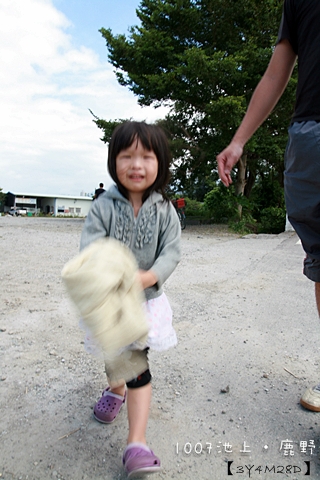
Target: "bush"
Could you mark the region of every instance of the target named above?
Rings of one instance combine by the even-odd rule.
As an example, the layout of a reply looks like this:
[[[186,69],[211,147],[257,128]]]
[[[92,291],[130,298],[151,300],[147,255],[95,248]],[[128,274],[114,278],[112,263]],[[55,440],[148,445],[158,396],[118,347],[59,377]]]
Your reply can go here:
[[[243,235],[253,233],[257,233],[258,229],[257,228],[257,221],[249,214],[245,214],[244,216],[243,214],[241,219],[237,221],[233,221],[229,222],[229,226],[232,231]]]
[[[278,234],[285,231],[286,213],[285,208],[275,207],[269,207],[261,210],[260,221],[258,231],[259,233]]]
[[[238,215],[237,204],[237,200],[231,191],[231,189],[227,189],[224,187],[218,186],[214,188],[214,189],[207,193],[204,199],[203,211],[206,216],[212,218],[215,223],[226,223],[229,219],[233,219]]]
[[[200,202],[196,200],[191,199],[187,197],[185,197],[185,201],[186,205],[185,209],[185,213],[187,217],[189,216],[193,216],[198,217],[203,215],[203,204]]]

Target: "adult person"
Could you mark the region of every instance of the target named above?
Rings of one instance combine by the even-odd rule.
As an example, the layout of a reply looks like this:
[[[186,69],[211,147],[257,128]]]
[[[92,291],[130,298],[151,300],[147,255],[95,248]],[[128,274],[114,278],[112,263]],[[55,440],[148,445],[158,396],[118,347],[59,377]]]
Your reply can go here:
[[[96,200],[99,196],[101,194],[105,191],[104,186],[103,182],[102,184],[101,182],[99,185],[99,188],[95,190],[95,194],[93,199]]]
[[[289,130],[289,137],[285,157],[285,177],[284,182],[286,206],[289,220],[300,238],[306,254],[304,262],[304,274],[315,283],[315,295],[318,312],[320,318],[320,27],[320,0],[285,0],[277,43],[269,64],[261,80],[255,90],[245,115],[229,146],[217,156],[219,177],[227,188],[232,182],[230,172],[241,156],[246,143],[271,112],[285,89],[290,78],[297,58],[298,58],[298,81],[295,108]],[[315,411],[320,411],[320,385],[307,389],[300,401],[305,408]]]

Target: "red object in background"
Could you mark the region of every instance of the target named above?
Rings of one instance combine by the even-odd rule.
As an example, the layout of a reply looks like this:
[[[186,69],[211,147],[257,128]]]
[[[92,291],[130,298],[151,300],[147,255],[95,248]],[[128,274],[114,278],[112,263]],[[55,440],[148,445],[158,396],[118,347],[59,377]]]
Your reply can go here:
[[[177,208],[184,208],[185,206],[185,202],[184,198],[180,198],[176,200],[177,204]]]

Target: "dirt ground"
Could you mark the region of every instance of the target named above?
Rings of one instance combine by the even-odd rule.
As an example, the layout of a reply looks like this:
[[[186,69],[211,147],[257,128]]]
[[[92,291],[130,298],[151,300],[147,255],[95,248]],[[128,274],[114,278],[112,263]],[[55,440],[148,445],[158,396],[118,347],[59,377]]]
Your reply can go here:
[[[223,480],[231,477],[243,479],[303,478],[320,479],[320,414],[307,411],[300,406],[299,399],[305,388],[320,380],[319,329],[312,284],[301,273],[303,252],[294,232],[277,235],[250,235],[242,238],[216,226],[188,226],[182,233],[182,261],[166,284],[165,290],[172,305],[179,342],[176,348],[163,353],[151,353],[150,359],[153,378],[153,394],[148,431],[149,444],[162,461],[163,471],[149,477],[154,479]],[[0,219],[1,264],[0,317],[0,479],[124,480],[121,458],[127,434],[127,421],[125,408],[112,425],[101,425],[92,417],[92,409],[106,384],[102,362],[84,351],[82,333],[78,326],[78,316],[66,295],[60,276],[63,265],[77,254],[83,219],[11,218],[3,215]]]

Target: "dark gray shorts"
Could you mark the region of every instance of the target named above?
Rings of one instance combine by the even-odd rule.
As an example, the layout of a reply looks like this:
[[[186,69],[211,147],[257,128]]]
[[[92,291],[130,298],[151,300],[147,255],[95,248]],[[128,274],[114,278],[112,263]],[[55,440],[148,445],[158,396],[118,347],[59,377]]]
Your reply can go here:
[[[289,220],[301,240],[302,244],[307,256],[304,263],[304,274],[310,279],[316,282],[320,282],[320,123],[313,121],[306,122],[295,122],[289,129],[289,138],[285,154],[285,175],[284,180],[286,207]]]

